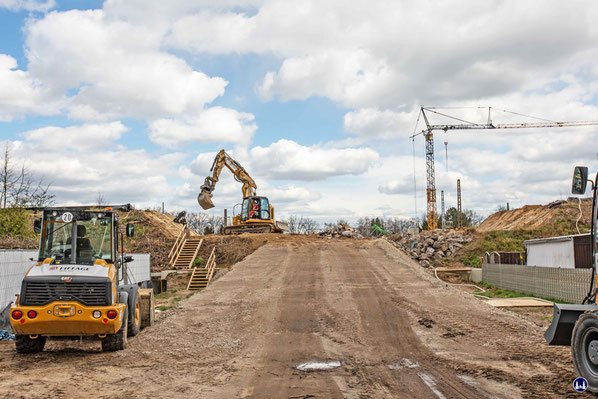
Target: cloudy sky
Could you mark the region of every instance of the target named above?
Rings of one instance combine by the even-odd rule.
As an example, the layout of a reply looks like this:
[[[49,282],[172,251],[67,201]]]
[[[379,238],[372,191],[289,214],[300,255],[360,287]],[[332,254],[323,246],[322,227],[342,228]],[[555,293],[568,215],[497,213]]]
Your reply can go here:
[[[59,204],[92,203],[99,193],[111,203],[131,202],[140,207],[153,207],[165,202],[167,209],[201,210],[195,199],[216,152],[223,147],[257,180],[258,194],[268,196],[282,218],[288,214],[307,215],[323,221],[371,216],[412,216],[425,211],[425,158],[423,137],[409,138],[415,129],[420,105],[454,107],[493,106],[493,123],[536,121],[523,116],[504,113],[503,109],[556,121],[598,120],[598,2],[591,0],[402,1],[392,0],[321,0],[317,1],[223,0],[108,0],[104,1],[56,0],[0,0],[0,141],[9,143],[18,162],[25,162],[31,171],[51,182]],[[573,166],[581,163],[598,170],[598,127],[575,128],[436,132],[436,187],[445,191],[447,206],[455,205],[456,178],[462,179],[463,206],[486,216],[506,201],[514,207],[568,197]],[[242,188],[225,172],[214,194],[216,215],[240,201]],[[484,110],[469,109],[445,111],[476,123],[488,120]],[[448,165],[443,144],[448,141]]]

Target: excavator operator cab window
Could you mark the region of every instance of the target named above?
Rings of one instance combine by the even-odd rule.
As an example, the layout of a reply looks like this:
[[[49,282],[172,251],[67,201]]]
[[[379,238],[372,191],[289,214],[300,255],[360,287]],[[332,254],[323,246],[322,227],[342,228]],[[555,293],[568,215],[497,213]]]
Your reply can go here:
[[[259,217],[263,220],[267,220],[270,219],[268,198],[262,198],[260,199],[261,205],[261,217]]]
[[[270,219],[268,198],[250,197],[243,199],[242,209],[241,214],[242,220],[253,219],[259,219],[266,220]]]

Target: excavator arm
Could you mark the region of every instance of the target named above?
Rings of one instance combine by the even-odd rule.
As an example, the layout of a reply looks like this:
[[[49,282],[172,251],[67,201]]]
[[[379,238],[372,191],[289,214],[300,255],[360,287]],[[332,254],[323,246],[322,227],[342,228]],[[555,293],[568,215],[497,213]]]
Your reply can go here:
[[[209,209],[214,207],[212,200],[212,192],[215,188],[216,184],[219,180],[220,174],[225,166],[231,171],[236,181],[242,183],[242,190],[243,198],[255,195],[257,187],[255,182],[243,167],[226,153],[223,148],[217,155],[210,170],[212,176],[207,176],[204,183],[200,188],[201,190],[198,196],[198,202],[203,209]]]

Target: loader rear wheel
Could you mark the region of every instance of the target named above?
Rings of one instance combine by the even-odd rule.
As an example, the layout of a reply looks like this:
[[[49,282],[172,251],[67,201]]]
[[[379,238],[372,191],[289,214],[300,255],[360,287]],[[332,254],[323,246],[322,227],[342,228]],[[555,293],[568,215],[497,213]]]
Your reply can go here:
[[[588,312],[581,315],[575,324],[572,335],[572,342],[571,344],[574,367],[578,375],[585,378],[588,382],[588,389],[593,392],[598,392],[598,314],[592,312]]]
[[[46,341],[46,336],[38,336],[37,338],[33,339],[26,335],[17,334],[15,337],[15,341],[16,349],[17,353],[38,353],[43,351]]]
[[[141,326],[141,303],[138,291],[134,291],[135,298],[131,302],[130,313],[131,311],[130,318],[130,323],[128,327],[128,336],[136,336],[140,332]]]
[[[124,350],[127,345],[128,319],[127,309],[125,308],[123,316],[123,320],[121,328],[114,334],[110,334],[101,340],[102,350],[105,351],[111,351]]]

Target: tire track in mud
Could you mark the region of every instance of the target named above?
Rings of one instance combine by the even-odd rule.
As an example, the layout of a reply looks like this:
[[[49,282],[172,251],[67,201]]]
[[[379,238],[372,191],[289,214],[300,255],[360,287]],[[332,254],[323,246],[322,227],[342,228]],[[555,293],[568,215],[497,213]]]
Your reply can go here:
[[[417,397],[477,398],[485,396],[482,392],[463,383],[452,370],[439,369],[432,356],[423,346],[409,325],[408,319],[401,309],[392,305],[391,300],[393,289],[398,284],[385,282],[377,270],[379,266],[372,263],[371,248],[356,248],[348,245],[326,253],[326,262],[337,266],[333,273],[328,273],[326,286],[330,287],[338,284],[345,291],[344,298],[350,297],[354,305],[355,320],[350,321],[338,314],[330,303],[334,298],[334,293],[328,291],[328,301],[326,309],[329,319],[338,319],[346,324],[341,327],[337,322],[334,331],[329,335],[336,335],[337,339],[342,331],[342,341],[351,341],[357,338],[365,343],[361,350],[355,351],[354,357],[362,356],[368,361],[364,364],[357,361],[358,376],[364,382],[353,384],[378,387],[376,395],[395,395]],[[358,325],[359,329],[351,328],[351,324]],[[409,364],[405,367],[400,367],[401,362]]]

